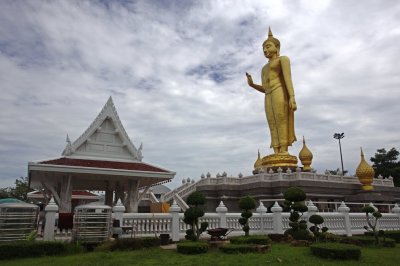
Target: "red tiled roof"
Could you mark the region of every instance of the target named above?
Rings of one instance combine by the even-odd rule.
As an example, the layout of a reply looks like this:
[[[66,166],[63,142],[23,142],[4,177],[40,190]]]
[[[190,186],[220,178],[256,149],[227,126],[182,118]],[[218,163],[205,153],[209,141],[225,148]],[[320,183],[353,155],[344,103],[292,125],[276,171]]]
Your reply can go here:
[[[97,195],[85,190],[72,190],[72,195],[81,196],[99,196]],[[36,191],[31,194],[39,195],[40,194],[41,196],[42,192],[40,191]]]
[[[93,168],[102,168],[111,169],[130,170],[143,171],[156,172],[162,172],[166,173],[167,171],[153,166],[138,162],[131,162],[133,163],[128,162],[108,161],[98,160],[76,159],[62,157],[62,158],[39,162],[39,164],[59,165],[68,166],[86,167]]]

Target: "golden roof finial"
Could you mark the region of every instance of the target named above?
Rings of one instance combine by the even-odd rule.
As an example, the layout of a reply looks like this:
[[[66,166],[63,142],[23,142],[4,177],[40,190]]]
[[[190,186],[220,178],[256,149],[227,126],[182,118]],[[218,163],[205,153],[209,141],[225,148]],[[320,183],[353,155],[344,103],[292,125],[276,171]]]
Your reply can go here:
[[[310,171],[311,169],[311,165],[313,157],[313,155],[312,153],[306,145],[304,135],[303,138],[303,146],[299,154],[299,158],[300,160],[303,165],[303,171]]]
[[[356,170],[356,175],[362,185],[362,189],[365,190],[372,190],[373,188],[372,184],[374,175],[375,175],[374,169],[366,162],[362,148],[360,146],[361,152],[361,160]]]
[[[257,170],[259,170],[260,169],[262,165],[262,161],[261,159],[259,149],[258,152],[258,157],[254,165],[254,169]]]

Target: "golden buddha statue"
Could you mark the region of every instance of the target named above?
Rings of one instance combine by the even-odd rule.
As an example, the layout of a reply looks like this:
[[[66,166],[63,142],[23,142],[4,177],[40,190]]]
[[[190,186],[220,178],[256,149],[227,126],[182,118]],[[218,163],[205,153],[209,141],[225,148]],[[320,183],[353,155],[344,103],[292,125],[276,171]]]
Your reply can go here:
[[[248,85],[258,91],[265,94],[265,111],[270,131],[271,139],[270,147],[273,148],[275,155],[290,157],[290,167],[296,167],[297,157],[289,155],[288,148],[296,139],[294,127],[294,112],[297,109],[291,75],[291,70],[289,58],[285,56],[280,56],[280,41],[273,37],[270,27],[268,37],[263,44],[264,57],[268,58],[268,63],[262,68],[261,75],[262,85],[255,84],[250,74],[246,73]],[[273,164],[281,160],[275,157]],[[265,165],[272,166],[268,163],[262,163]]]

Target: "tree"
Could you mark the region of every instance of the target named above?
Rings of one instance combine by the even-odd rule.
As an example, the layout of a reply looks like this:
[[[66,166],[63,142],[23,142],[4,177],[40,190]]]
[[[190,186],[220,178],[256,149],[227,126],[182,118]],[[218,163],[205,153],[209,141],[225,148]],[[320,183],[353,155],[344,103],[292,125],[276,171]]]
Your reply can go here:
[[[394,181],[395,186],[400,186],[400,161],[398,158],[400,153],[394,147],[387,151],[383,148],[377,150],[374,157],[369,158],[373,163],[373,167],[375,171],[375,177],[381,176],[386,177],[392,176]]]
[[[32,191],[34,190],[29,188],[28,179],[27,177],[20,177],[15,180],[15,187],[11,187],[3,188],[0,189],[0,198],[15,198],[19,199],[23,201],[27,201],[27,193]]]

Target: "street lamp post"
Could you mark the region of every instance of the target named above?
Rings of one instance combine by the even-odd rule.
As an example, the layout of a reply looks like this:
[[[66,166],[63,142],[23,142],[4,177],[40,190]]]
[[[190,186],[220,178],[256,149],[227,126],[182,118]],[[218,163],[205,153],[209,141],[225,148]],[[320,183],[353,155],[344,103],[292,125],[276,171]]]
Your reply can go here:
[[[343,159],[342,155],[341,142],[340,140],[344,138],[344,133],[335,133],[333,136],[334,138],[339,140],[340,155],[341,159],[342,175],[344,175]]]

